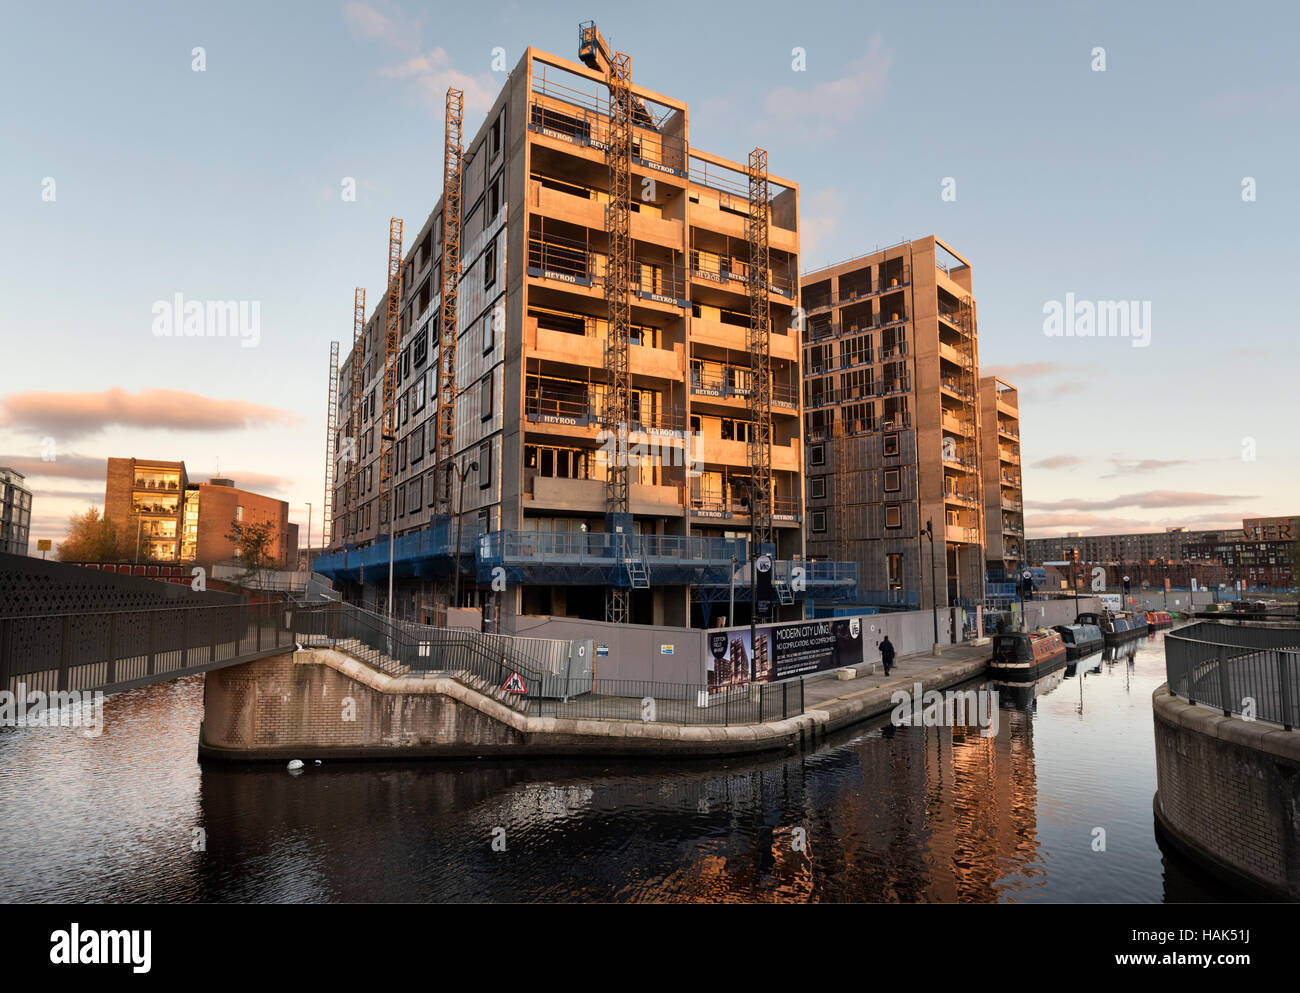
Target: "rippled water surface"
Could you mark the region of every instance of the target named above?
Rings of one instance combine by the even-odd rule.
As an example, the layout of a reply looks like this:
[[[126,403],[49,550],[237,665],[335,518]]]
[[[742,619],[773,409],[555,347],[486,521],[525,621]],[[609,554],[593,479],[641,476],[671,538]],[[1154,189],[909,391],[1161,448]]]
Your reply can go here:
[[[998,734],[984,737],[977,728],[874,727],[846,733],[814,752],[748,760],[660,763],[592,762],[324,765],[295,776],[277,767],[199,766],[195,748],[202,711],[202,676],[121,694],[107,700],[103,736],[91,737],[76,729],[0,728],[0,901],[702,901],[1135,901],[1241,899],[1156,843],[1151,804],[1156,786],[1150,696],[1163,677],[1163,649],[1157,635],[1086,673],[1061,671],[1031,691],[1001,691]]]

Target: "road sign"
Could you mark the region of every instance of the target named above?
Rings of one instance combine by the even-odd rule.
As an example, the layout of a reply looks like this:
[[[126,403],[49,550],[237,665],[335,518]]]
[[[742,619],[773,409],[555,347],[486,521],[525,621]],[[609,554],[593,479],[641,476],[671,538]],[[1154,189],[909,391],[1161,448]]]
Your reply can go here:
[[[515,672],[506,681],[501,688],[508,692],[519,694],[527,694],[527,689],[519,673]]]

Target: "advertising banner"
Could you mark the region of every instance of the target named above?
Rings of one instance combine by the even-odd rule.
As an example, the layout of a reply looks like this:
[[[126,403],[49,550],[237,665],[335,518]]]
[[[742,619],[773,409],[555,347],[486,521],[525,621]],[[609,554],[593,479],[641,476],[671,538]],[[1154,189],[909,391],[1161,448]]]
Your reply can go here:
[[[861,618],[852,617],[788,622],[757,627],[753,646],[748,629],[708,632],[707,680],[709,692],[713,693],[756,682],[775,682],[848,666],[860,665],[864,660]]]

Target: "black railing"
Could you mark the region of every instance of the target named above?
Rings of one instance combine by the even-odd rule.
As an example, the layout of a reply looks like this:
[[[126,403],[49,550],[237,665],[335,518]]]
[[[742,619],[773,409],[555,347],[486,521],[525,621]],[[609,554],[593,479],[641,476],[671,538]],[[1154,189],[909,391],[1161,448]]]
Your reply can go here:
[[[778,721],[804,713],[803,679],[770,684],[755,683],[712,692],[704,685],[609,679],[588,680],[590,690],[578,692],[566,698],[538,702],[532,712],[551,717],[597,720],[621,720],[633,722],[723,726],[753,724]]]
[[[546,691],[545,683],[568,661],[571,643],[488,634],[468,629],[438,627],[394,620],[347,603],[300,604],[292,617],[293,631],[305,647],[326,645],[337,648],[390,675],[423,675],[430,672],[467,672],[494,686],[502,686],[517,673],[526,691],[518,696],[534,696]]]
[[[13,690],[20,682],[30,691],[116,691],[179,677],[293,648],[294,641],[288,620],[293,611],[278,603],[237,604],[208,606],[173,606],[143,609],[11,617],[0,619],[0,688]]]
[[[1203,704],[1221,710],[1225,717],[1237,714],[1282,725],[1288,731],[1300,726],[1300,628],[1251,628],[1203,621],[1164,635],[1168,690],[1194,704]]]

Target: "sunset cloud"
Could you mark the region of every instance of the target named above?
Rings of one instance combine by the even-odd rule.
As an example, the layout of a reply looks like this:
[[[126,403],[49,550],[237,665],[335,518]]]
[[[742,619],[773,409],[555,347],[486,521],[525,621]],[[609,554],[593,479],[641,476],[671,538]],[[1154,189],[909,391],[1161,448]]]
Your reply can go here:
[[[31,392],[10,394],[0,399],[0,425],[13,429],[48,435],[61,440],[83,437],[113,427],[198,432],[215,432],[298,422],[299,418],[289,411],[240,400],[211,398],[184,391],[156,389],[130,394],[118,387],[101,392],[66,393],[54,392]]]
[[[1071,498],[1050,502],[1027,501],[1025,505],[1036,509],[1062,511],[1088,511],[1135,507],[1147,509],[1194,506],[1208,506],[1257,499],[1256,495],[1241,495],[1219,494],[1190,491],[1153,490],[1122,495],[1102,500],[1091,500],[1080,498]]]
[[[1115,478],[1119,476],[1150,472],[1172,467],[1192,464],[1190,460],[1138,459],[1134,460],[1118,459],[1111,459],[1115,472],[1103,476],[1100,478]]]
[[[1082,460],[1079,457],[1071,455],[1059,455],[1041,459],[1031,463],[1031,468],[1051,470],[1076,466],[1081,464]]]
[[[1058,363],[1044,362],[981,366],[980,373],[982,378],[986,376],[996,376],[1014,384],[1018,381],[1044,377],[1068,371],[1077,371],[1077,366],[1067,367]]]
[[[859,118],[865,110],[873,109],[883,102],[894,54],[885,47],[882,37],[877,34],[872,37],[868,50],[850,65],[842,76],[807,88],[783,87],[772,90],[765,101],[766,116],[793,126],[807,125],[822,126],[838,125]]]
[[[12,455],[0,455],[0,465],[10,467],[28,477],[56,477],[70,479],[82,479],[103,481],[106,477],[106,459],[97,457],[70,454],[60,455],[53,461],[46,462],[39,457]]]

